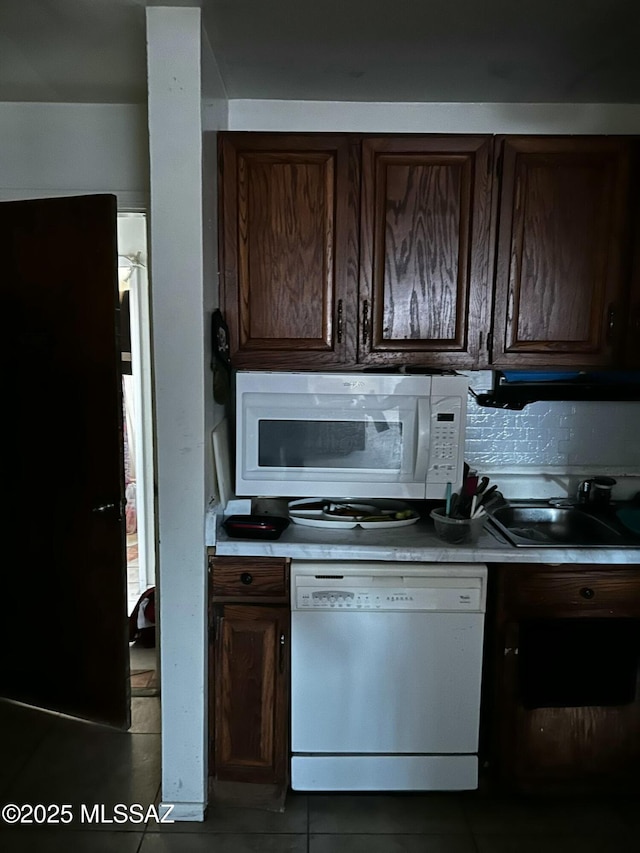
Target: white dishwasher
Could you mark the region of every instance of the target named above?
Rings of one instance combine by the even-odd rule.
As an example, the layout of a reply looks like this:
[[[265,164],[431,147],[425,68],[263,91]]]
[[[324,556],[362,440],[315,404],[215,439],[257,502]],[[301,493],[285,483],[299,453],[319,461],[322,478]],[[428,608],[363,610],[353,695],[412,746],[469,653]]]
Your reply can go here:
[[[477,788],[480,697],[487,570],[486,565],[295,561],[291,565],[291,734],[292,744],[291,787],[301,791],[382,791],[465,790]]]

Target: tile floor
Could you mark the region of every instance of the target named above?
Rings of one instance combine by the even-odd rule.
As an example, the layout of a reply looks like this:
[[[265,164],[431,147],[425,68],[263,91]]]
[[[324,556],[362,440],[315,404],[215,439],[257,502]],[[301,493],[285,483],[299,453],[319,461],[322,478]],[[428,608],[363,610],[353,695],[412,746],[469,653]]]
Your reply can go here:
[[[157,651],[155,647],[147,648],[137,643],[132,643],[130,647],[131,692],[133,697],[154,696],[159,696],[159,682],[157,676]]]
[[[133,699],[133,725],[129,732],[118,732],[0,701],[0,803],[71,804],[75,820],[68,827],[11,826],[0,820],[0,852],[5,853],[67,853],[202,853],[411,853],[630,853],[640,851],[640,815],[633,799],[551,799],[499,796],[476,792],[458,794],[356,795],[289,794],[284,813],[219,806],[210,809],[205,823],[89,825],[79,820],[81,804],[104,803],[109,811],[115,803],[150,805],[158,801],[160,782],[159,698],[147,697]]]

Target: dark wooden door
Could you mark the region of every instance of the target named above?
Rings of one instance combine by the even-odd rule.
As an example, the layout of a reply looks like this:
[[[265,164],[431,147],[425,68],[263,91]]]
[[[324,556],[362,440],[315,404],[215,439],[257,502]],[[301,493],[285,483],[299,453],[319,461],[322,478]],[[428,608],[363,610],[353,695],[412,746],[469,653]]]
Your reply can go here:
[[[288,368],[343,364],[355,359],[349,346],[355,335],[355,296],[357,285],[357,245],[358,159],[347,136],[228,133],[221,135],[220,151],[221,173],[221,303],[230,332],[232,361],[236,367]]]
[[[477,365],[489,289],[492,138],[485,136],[367,138],[363,143],[361,230],[359,362],[380,364],[407,363],[464,367]]]
[[[5,546],[0,603],[0,695],[122,728],[129,726],[128,647],[126,604],[122,411],[118,342],[116,338],[117,283],[116,200],[112,195],[5,203],[0,205],[0,275],[3,311],[3,384],[5,431],[2,456]]]
[[[502,142],[502,165],[492,362],[497,367],[556,366],[613,366],[619,357],[627,326],[625,290],[628,267],[629,141],[615,137],[506,137]]]
[[[285,782],[288,757],[287,696],[289,629],[289,609],[285,606],[225,604],[219,608],[215,629],[215,773],[217,780],[280,784]]]

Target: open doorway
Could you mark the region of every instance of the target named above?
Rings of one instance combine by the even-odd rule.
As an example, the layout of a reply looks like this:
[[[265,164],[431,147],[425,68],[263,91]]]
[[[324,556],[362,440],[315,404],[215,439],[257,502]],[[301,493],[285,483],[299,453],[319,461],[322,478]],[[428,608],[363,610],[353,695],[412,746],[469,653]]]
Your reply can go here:
[[[118,219],[119,290],[120,294],[125,474],[127,567],[127,615],[130,621],[130,641],[131,696],[159,695],[155,615],[155,570],[153,481],[153,435],[152,431],[150,335],[147,250],[147,222],[145,213],[119,212]]]

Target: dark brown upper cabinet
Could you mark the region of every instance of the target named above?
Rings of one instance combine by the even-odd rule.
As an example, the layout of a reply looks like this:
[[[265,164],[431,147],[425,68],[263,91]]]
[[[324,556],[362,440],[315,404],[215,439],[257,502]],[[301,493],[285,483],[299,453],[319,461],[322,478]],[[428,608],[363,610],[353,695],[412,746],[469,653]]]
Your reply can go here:
[[[364,138],[362,149],[362,190],[361,203],[358,362],[368,364],[414,363],[438,366],[475,367],[486,323],[490,254],[492,138],[487,136],[428,136]]]
[[[291,368],[341,365],[355,360],[353,323],[356,315],[359,166],[357,154],[347,135],[269,134],[236,132],[220,134],[221,260],[221,306],[230,331],[230,356],[235,367]]]
[[[633,230],[640,228],[632,213],[634,171],[638,160],[637,141],[630,137],[310,134],[228,132],[220,134],[220,304],[229,327],[232,364],[239,368],[288,369],[350,368],[404,364],[458,368],[619,368],[640,366],[636,342],[640,328],[640,250],[631,258]]]
[[[532,366],[615,367],[624,362],[623,350],[628,328],[627,284],[629,269],[628,253],[630,141],[617,137],[536,137],[507,137],[495,140],[501,162],[495,295],[491,363],[495,367],[525,367]]]

